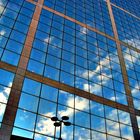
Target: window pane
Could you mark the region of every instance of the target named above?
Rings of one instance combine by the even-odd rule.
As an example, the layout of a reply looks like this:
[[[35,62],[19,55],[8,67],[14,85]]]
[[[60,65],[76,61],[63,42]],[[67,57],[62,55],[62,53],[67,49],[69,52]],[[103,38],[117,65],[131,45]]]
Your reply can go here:
[[[74,135],[75,140],[83,140],[81,139],[86,140],[90,140],[91,139],[90,136],[90,131],[91,130],[87,129],[81,127],[75,126],[75,137]]]
[[[87,113],[81,112],[77,110],[75,110],[75,124],[77,124],[77,125],[89,128],[90,126],[89,114]],[[86,120],[86,121],[85,122],[85,120]]]
[[[33,133],[32,132],[21,129],[14,127],[13,130],[12,135],[21,136],[21,137],[30,138],[32,139],[33,137]]]
[[[106,134],[97,132],[98,131],[92,131],[92,139],[95,140],[106,140]]]
[[[37,110],[38,102],[38,98],[27,94],[22,93],[20,98],[19,107],[24,108],[22,109],[28,110],[34,112],[38,111]]]
[[[90,101],[91,114],[92,113],[96,115],[101,116],[103,117],[104,115],[104,108],[103,104],[98,103],[93,101]]]
[[[25,78],[22,90],[23,91],[27,93],[32,94],[38,96],[40,93],[41,83],[40,83],[36,81],[30,80],[32,79]]]
[[[121,132],[122,137],[127,139],[134,140],[132,127],[126,125],[120,124]]]
[[[43,84],[42,86],[41,97],[42,97],[49,100],[54,101],[56,102],[57,100],[58,93],[58,89],[54,88],[55,87],[48,86]]]
[[[0,103],[0,122],[2,122],[5,110],[6,106],[5,104]]]
[[[40,99],[39,109],[39,113],[43,115],[51,117],[56,116],[56,104],[52,102],[46,100]]]
[[[54,135],[55,129],[54,131],[55,128],[53,124],[54,123],[50,118],[44,117],[38,115],[37,120],[36,126],[36,130],[35,131],[41,134],[52,136],[54,136]]]
[[[3,56],[2,57],[2,61],[3,61],[16,66],[18,65],[19,58],[20,56],[15,53],[5,50]]]
[[[18,109],[16,116],[16,117],[14,125],[15,126],[29,130],[33,131],[34,129],[35,122],[36,116],[35,114],[22,110]]]
[[[107,129],[107,133],[117,136],[120,136],[119,123],[114,122],[109,120],[106,120]]]
[[[60,90],[59,89],[59,94],[58,103],[69,106],[73,108],[74,108],[74,95],[64,91]]]
[[[91,118],[91,125],[92,129],[103,132],[105,132],[105,119],[98,117],[92,115]]]

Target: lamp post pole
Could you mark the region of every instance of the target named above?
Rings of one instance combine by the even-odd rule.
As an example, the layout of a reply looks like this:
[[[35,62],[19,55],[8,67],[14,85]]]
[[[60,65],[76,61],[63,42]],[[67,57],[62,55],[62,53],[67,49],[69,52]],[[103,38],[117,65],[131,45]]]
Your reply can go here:
[[[66,120],[69,120],[69,117],[67,116],[62,116],[60,121],[57,117],[52,117],[51,120],[54,121],[54,126],[56,127],[60,127],[60,132],[59,139],[57,140],[62,140],[61,136],[62,130],[62,124],[63,122],[65,126],[70,126],[72,124]]]
[[[59,140],[62,140],[61,136],[62,126],[62,121],[60,121],[60,131]]]

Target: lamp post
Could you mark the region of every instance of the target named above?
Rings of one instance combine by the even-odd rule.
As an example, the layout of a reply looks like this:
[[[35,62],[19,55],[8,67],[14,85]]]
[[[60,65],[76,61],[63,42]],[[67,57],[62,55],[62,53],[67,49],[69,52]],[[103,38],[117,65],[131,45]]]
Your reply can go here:
[[[57,117],[52,117],[51,120],[54,121],[54,126],[56,127],[60,127],[60,132],[59,139],[57,140],[62,140],[61,136],[62,128],[62,123],[66,126],[70,126],[71,124],[71,122],[66,121],[70,119],[69,118],[68,116],[62,116],[60,121]]]

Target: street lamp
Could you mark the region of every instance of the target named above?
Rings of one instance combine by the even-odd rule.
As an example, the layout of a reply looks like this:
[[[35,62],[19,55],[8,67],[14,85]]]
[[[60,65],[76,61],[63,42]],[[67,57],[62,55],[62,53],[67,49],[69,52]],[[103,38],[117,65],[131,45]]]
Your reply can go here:
[[[60,135],[58,140],[62,140],[61,135],[62,128],[62,124],[63,122],[65,126],[70,126],[71,124],[71,122],[66,121],[70,119],[69,118],[68,116],[62,116],[60,121],[57,117],[52,117],[51,120],[54,121],[54,126],[56,127],[60,127]]]

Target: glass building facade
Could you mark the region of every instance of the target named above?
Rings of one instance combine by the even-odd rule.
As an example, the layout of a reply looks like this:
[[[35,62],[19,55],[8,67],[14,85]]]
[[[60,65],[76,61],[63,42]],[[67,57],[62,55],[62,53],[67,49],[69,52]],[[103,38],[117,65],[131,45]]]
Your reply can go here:
[[[0,140],[13,140],[17,138],[21,139],[38,140],[59,140],[59,128],[54,126],[50,118],[56,116],[60,118],[63,116],[68,116],[72,125],[68,127],[62,124],[62,140],[140,140],[140,5],[139,0],[47,0],[0,0]]]

